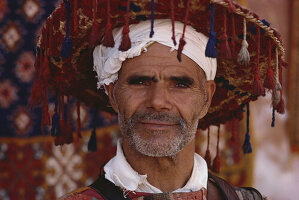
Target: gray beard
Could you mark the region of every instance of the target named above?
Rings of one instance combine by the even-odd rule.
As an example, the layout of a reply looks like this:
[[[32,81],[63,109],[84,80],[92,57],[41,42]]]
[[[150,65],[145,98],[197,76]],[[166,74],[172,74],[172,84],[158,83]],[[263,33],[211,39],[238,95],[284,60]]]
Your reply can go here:
[[[186,145],[194,139],[196,132],[199,118],[195,119],[194,123],[187,124],[185,120],[182,117],[167,113],[144,112],[135,113],[132,117],[126,120],[124,116],[119,114],[118,117],[123,138],[127,143],[137,151],[142,154],[147,156],[156,157],[174,156],[178,154]],[[167,140],[159,140],[159,137],[164,134],[167,134],[167,132],[163,130],[151,131],[144,129],[140,131],[138,128],[139,122],[144,121],[151,121],[151,120],[167,122],[179,124],[175,130],[176,134],[172,137],[168,137]],[[141,137],[142,133],[146,133],[150,135],[155,135],[155,137],[145,138]]]

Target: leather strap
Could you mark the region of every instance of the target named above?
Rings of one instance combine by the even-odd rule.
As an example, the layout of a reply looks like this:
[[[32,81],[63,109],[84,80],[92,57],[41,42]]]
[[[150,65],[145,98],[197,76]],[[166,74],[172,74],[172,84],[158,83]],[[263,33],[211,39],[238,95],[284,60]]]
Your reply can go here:
[[[123,192],[120,188],[116,186],[111,182],[109,180],[105,179],[104,175],[99,175],[98,179],[93,183],[88,187],[90,187],[97,191],[102,197],[105,200],[129,200],[129,198],[127,197],[125,198],[123,194]]]

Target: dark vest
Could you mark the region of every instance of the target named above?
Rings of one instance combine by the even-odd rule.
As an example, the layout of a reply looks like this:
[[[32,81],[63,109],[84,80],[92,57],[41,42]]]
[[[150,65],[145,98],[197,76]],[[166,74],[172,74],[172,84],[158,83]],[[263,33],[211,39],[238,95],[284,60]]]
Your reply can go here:
[[[208,195],[208,200],[240,200],[244,199],[249,200],[262,200],[264,199],[260,193],[256,189],[247,187],[246,188],[242,187],[234,187],[225,180],[213,175],[209,172],[208,187],[207,191]],[[89,186],[96,191],[102,196],[104,200],[129,200],[129,197],[124,197],[124,194],[122,190],[104,177],[104,175],[100,175],[96,181]]]

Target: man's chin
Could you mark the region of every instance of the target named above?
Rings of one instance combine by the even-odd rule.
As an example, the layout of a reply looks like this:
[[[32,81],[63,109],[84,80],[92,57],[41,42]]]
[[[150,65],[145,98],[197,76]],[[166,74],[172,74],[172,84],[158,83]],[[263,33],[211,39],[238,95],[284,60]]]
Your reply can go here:
[[[157,157],[174,156],[178,154],[182,149],[185,146],[181,144],[183,143],[180,138],[176,138],[162,137],[164,136],[158,137],[142,138],[135,135],[135,137],[128,139],[131,141],[128,141],[131,146],[138,152],[144,155],[152,157]]]

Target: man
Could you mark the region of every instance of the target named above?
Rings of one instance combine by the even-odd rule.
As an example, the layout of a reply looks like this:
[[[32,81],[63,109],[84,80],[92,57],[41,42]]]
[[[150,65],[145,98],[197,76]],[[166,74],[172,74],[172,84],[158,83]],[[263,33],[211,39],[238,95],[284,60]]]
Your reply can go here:
[[[104,166],[104,175],[100,179],[82,192],[69,194],[65,199],[72,199],[79,195],[90,195],[100,199],[137,198],[143,197],[153,199],[173,199],[177,198],[190,199],[207,199],[208,169],[205,160],[199,155],[195,153],[195,135],[199,122],[208,112],[216,86],[214,79],[216,67],[216,60],[205,56],[205,46],[209,39],[188,25],[185,34],[186,45],[179,63],[177,57],[177,50],[171,49],[172,39],[163,36],[170,34],[171,20],[155,20],[155,36],[151,38],[145,37],[142,30],[149,25],[151,21],[146,21],[130,27],[132,38],[132,50],[127,50],[124,61],[123,53],[112,48],[107,48],[101,45],[94,49],[94,59],[95,69],[98,74],[99,83],[104,85],[111,104],[118,117],[122,137],[117,146],[117,155]],[[115,192],[104,189],[111,184],[116,186],[125,193],[121,196],[109,198]],[[209,193],[209,199],[220,199],[221,194],[212,186],[214,192]],[[116,44],[120,43],[121,28],[113,31]],[[177,34],[181,34],[180,30],[183,30],[183,23],[175,22]],[[192,50],[196,52],[198,58],[193,60]],[[117,64],[108,60],[115,59],[122,62]],[[236,193],[226,198],[237,198]],[[117,72],[117,78],[111,78]],[[233,187],[229,188],[234,192]]]
[[[57,99],[64,95],[73,95],[91,105],[99,104],[103,110],[104,93],[93,91],[93,75],[90,68],[90,52],[93,51],[93,69],[97,74],[98,88],[104,88],[112,108],[118,115],[122,139],[118,140],[116,156],[105,165],[104,171],[92,185],[66,195],[61,199],[216,199],[263,199],[259,192],[252,188],[235,188],[223,180],[209,173],[206,161],[195,152],[195,134],[198,127],[203,129],[211,125],[218,125],[234,118],[241,118],[242,108],[247,103],[254,100],[265,92],[264,86],[273,91],[273,110],[282,111],[283,105],[279,76],[284,51],[277,33],[251,13],[228,0],[194,1],[155,1],[87,1],[65,0],[46,22],[42,37],[39,42],[40,49],[37,61],[44,59],[44,63],[36,66],[40,74],[33,89],[33,100],[47,99],[47,95],[40,95],[40,87],[50,85],[57,90]],[[57,109],[58,104],[52,120],[52,135],[56,137],[56,145],[71,142],[71,133],[63,128],[61,109]],[[249,131],[244,144],[244,152],[251,151]],[[51,46],[51,39],[62,41],[62,34],[64,38],[62,46]],[[228,16],[230,16],[232,33],[227,34]],[[242,22],[243,30],[236,29],[236,22]],[[44,119],[47,115],[47,104],[45,101],[43,112]],[[248,34],[246,20],[250,21],[252,29]],[[55,19],[65,14],[65,23]],[[98,2],[101,8],[108,7],[97,12]],[[277,55],[272,57],[273,46]],[[259,73],[265,71],[267,65],[269,73]],[[216,33],[222,37],[216,40]],[[219,66],[216,75],[217,61]],[[134,19],[129,24],[129,18]],[[276,63],[274,68],[270,63]],[[44,75],[51,71],[48,77]]]

